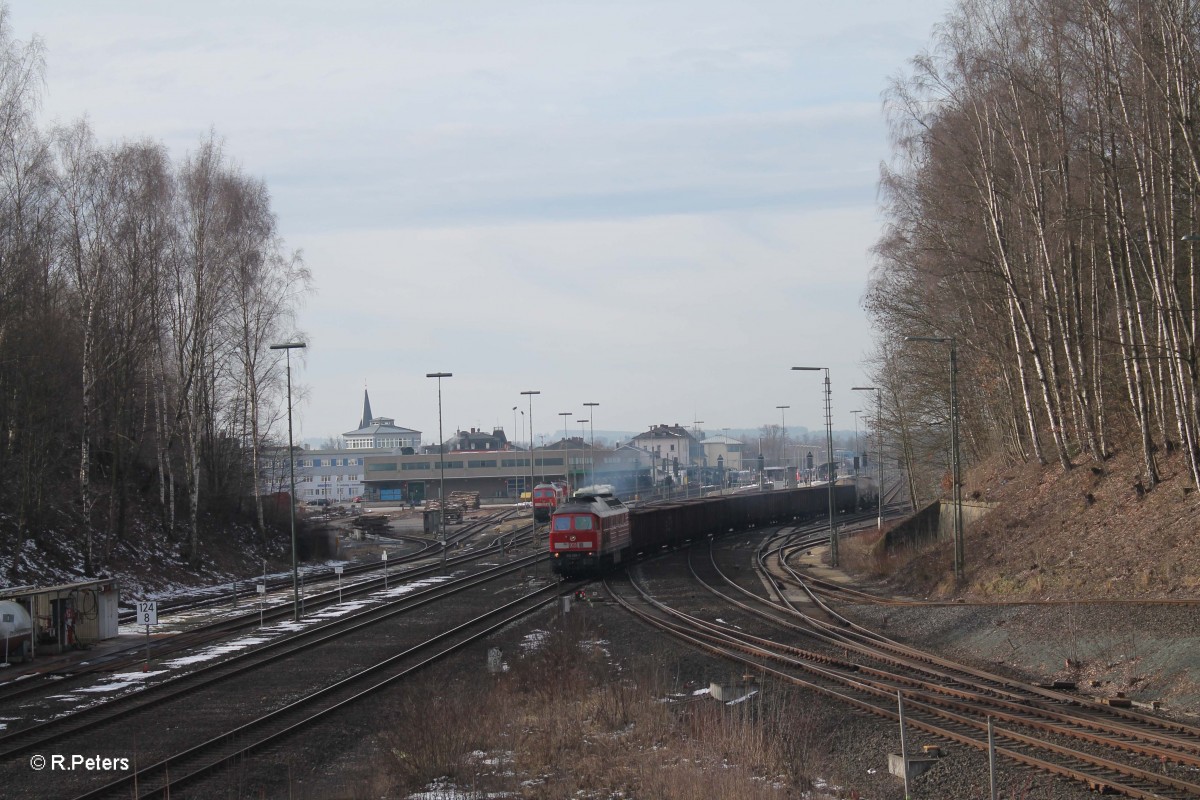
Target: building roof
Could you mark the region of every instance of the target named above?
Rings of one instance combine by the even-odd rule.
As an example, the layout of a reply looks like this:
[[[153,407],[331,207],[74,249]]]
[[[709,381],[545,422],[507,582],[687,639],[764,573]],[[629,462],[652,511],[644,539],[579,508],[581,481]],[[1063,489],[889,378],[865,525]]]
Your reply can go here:
[[[694,441],[695,439],[689,431],[677,424],[671,425],[660,424],[651,427],[649,431],[634,436],[632,440],[667,438],[686,438]]]
[[[393,419],[380,417],[377,417],[372,419],[368,425],[364,425],[360,429],[342,434],[344,436],[366,436],[382,434],[413,434],[420,435],[420,431],[405,428],[396,426]]]
[[[743,441],[727,436],[712,436],[701,441],[701,445],[714,444],[722,444],[726,445],[733,444],[744,444]]]
[[[537,449],[542,450],[573,450],[588,449],[587,442],[581,437],[567,437],[553,443]]]
[[[468,430],[460,430],[446,440],[444,446],[448,447],[450,452],[493,452],[511,449],[510,444],[502,428],[496,428],[490,433],[480,429],[472,428]]]

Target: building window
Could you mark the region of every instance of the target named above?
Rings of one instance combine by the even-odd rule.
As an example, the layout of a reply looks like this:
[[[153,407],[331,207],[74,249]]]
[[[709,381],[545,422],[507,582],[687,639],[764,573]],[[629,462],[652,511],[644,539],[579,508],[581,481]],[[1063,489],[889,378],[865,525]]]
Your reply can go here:
[[[367,471],[395,471],[397,467],[396,462],[378,462],[367,465]],[[408,468],[409,465],[405,464],[403,468]]]

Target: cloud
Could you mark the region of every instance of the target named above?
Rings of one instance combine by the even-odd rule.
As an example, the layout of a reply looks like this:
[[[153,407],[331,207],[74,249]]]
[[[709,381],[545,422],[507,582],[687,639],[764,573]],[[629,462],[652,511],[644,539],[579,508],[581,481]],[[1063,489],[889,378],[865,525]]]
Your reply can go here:
[[[101,139],[156,137],[181,156],[213,128],[248,172],[266,178],[287,244],[303,249],[317,288],[299,320],[311,344],[300,373],[309,388],[301,419],[307,436],[325,436],[355,427],[365,378],[376,410],[409,427],[433,431],[437,404],[424,372],[455,371],[445,388],[446,426],[503,423],[522,389],[543,389],[534,408],[550,431],[560,412],[588,400],[601,402],[596,424],[629,430],[697,415],[714,427],[751,427],[776,420],[775,405],[792,404],[797,426],[821,427],[821,385],[787,369],[799,362],[832,367],[835,392],[861,381],[857,363],[871,342],[858,306],[879,224],[873,209],[877,166],[887,155],[879,95],[887,78],[921,47],[946,3],[861,0],[848,4],[786,0],[614,0],[604,3],[457,2],[392,4],[353,0],[337,6],[305,0],[195,4],[64,0],[16,7],[11,18],[18,38],[40,32],[49,48],[45,118],[67,120],[86,114]],[[835,398],[835,422],[847,428],[857,400]]]
[[[312,263],[337,265],[329,274],[316,273],[324,288],[309,310],[313,318],[346,320],[329,340],[313,337],[306,382],[323,385],[368,382],[375,405],[409,426],[428,430],[422,375],[434,369],[456,372],[455,388],[447,387],[447,420],[458,420],[500,409],[524,388],[542,388],[549,403],[574,407],[590,397],[606,404],[611,427],[639,428],[691,410],[738,425],[755,425],[760,404],[772,400],[762,413],[785,401],[805,409],[797,381],[787,370],[798,359],[839,367],[845,382],[866,341],[856,304],[869,265],[861,232],[872,225],[873,208],[681,215],[595,221],[544,221],[448,228],[359,231],[318,235],[303,242]],[[352,419],[361,397],[320,400],[314,395],[310,420]],[[819,392],[810,396],[810,420],[819,418]],[[349,377],[342,368],[352,356],[362,373]]]

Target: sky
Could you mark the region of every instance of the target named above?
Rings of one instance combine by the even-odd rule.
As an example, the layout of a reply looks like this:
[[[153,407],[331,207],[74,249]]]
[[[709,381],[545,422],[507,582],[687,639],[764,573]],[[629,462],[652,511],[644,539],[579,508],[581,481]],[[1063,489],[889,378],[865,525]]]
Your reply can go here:
[[[294,364],[297,440],[322,440],[357,428],[366,387],[374,413],[437,440],[438,392],[426,372],[452,372],[442,383],[443,430],[502,427],[513,438],[514,405],[525,411],[538,435],[557,436],[566,413],[574,434],[594,401],[594,431],[642,431],[657,423],[698,425],[709,433],[778,424],[819,431],[825,426],[823,373],[790,371],[792,366],[829,367],[834,429],[852,430],[856,408],[873,415],[863,362],[873,343],[861,302],[882,224],[877,201],[878,169],[890,156],[881,98],[889,82],[927,46],[950,1],[689,0],[312,2],[308,0],[169,3],[147,0],[7,0],[15,38],[40,37],[46,47],[45,125],[87,118],[101,142],[155,138],[181,159],[213,131],[242,170],[266,181],[287,247],[300,251],[314,281],[297,323],[308,350]]]

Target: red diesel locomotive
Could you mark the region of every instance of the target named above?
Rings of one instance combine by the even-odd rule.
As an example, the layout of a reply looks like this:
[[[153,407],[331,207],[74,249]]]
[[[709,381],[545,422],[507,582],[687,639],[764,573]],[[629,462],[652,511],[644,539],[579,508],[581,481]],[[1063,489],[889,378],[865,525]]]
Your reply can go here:
[[[553,568],[561,575],[572,575],[598,572],[620,563],[631,546],[629,509],[614,494],[606,493],[578,494],[556,510],[551,521],[549,539],[551,552],[555,559]]]

